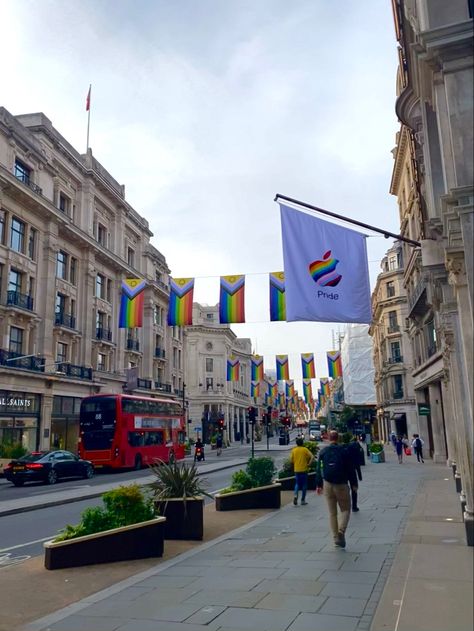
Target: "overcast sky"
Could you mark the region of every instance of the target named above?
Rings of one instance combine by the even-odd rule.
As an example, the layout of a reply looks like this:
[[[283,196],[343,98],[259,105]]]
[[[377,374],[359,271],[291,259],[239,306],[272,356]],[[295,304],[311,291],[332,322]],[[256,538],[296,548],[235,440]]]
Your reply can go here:
[[[325,352],[332,348],[332,335],[344,326],[319,323],[268,323],[268,273],[283,269],[279,209],[273,199],[277,192],[398,232],[397,201],[388,193],[393,163],[392,151],[398,126],[394,110],[397,55],[390,0],[94,0],[0,0],[0,53],[2,61],[1,103],[13,114],[41,111],[79,152],[85,152],[87,121],[85,102],[88,86],[92,83],[90,145],[96,158],[126,189],[127,201],[148,220],[154,235],[152,242],[165,256],[173,276],[196,276],[195,300],[209,304],[218,303],[220,274],[248,274],[246,301],[247,324],[233,327],[239,336],[251,338],[256,351],[265,356],[265,366],[274,369],[274,354],[290,354],[290,377],[301,379],[300,352],[315,352],[318,377],[327,375]],[[379,270],[379,261],[391,243],[376,235],[367,240],[372,286]]]

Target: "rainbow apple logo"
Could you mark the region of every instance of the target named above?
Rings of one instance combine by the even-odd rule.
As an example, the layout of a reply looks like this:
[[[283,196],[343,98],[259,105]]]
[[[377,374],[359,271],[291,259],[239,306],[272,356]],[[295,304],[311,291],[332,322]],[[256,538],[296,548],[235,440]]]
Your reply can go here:
[[[326,287],[327,286],[336,287],[342,278],[342,276],[335,271],[339,260],[334,258],[330,258],[331,254],[331,250],[328,250],[323,256],[322,260],[316,260],[309,264],[309,271],[313,279],[318,285]]]

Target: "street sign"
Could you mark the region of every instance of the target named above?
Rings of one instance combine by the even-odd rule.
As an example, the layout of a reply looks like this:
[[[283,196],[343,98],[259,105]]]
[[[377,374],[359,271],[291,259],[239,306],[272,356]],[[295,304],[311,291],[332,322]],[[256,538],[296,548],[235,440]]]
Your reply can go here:
[[[418,414],[421,416],[429,416],[430,414],[430,406],[425,404],[418,404]]]
[[[192,429],[196,432],[200,432],[202,428],[199,426],[197,426]]]

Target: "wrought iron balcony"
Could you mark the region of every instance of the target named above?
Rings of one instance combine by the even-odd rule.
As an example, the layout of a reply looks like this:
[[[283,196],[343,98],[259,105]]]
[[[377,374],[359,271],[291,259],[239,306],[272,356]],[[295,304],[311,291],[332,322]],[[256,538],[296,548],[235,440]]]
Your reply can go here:
[[[182,398],[183,398],[184,395],[184,391],[181,389],[174,389],[174,394],[179,397]]]
[[[393,394],[393,399],[403,399],[404,395],[404,391],[402,390],[398,391],[395,391]]]
[[[20,354],[2,349],[0,349],[0,365],[12,368],[17,368],[39,372],[44,372],[45,358],[36,356],[23,356]]]
[[[96,330],[96,339],[100,340],[109,341],[109,343],[112,339],[112,331],[108,329],[106,329],[102,327],[97,327]]]
[[[63,373],[69,377],[83,379],[92,380],[92,369],[84,366],[74,365],[67,362],[63,362],[58,364],[56,370]]]
[[[409,316],[413,313],[418,311],[423,312],[423,303],[421,299],[425,293],[425,299],[426,297],[426,290],[427,286],[425,280],[421,279],[416,286],[411,294],[408,295],[408,314]]]
[[[31,296],[15,291],[9,290],[7,293],[7,304],[31,311],[33,311],[33,299]]]
[[[154,386],[156,390],[164,392],[171,393],[172,387],[171,389],[171,384],[168,384],[157,381],[156,380]]]
[[[400,327],[398,324],[395,324],[388,326],[388,332],[389,334],[396,333],[400,331]]]
[[[432,344],[427,347],[427,353],[428,357],[431,357],[438,352],[438,349],[436,344]]]
[[[127,338],[126,342],[126,346],[127,350],[130,350],[138,352],[139,350],[139,341],[131,338]]]
[[[55,312],[55,326],[63,326],[70,329],[76,329],[76,320],[74,316],[63,312]]]
[[[27,186],[34,192],[39,195],[42,195],[42,188],[38,186],[38,185],[31,181],[30,177],[25,175],[26,174],[15,173],[15,175],[16,179],[20,181]]]
[[[401,355],[395,355],[387,359],[389,364],[403,363],[403,356]]]
[[[152,386],[152,380],[151,380],[139,378],[137,380],[137,387],[139,388],[151,390]]]
[[[155,347],[155,357],[158,358],[165,358],[165,350],[159,347]]]

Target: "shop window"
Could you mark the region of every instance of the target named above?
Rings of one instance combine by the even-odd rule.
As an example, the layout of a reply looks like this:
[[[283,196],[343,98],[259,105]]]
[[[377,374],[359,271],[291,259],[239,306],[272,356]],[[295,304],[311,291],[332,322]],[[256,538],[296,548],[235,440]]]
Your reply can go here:
[[[18,355],[22,355],[23,343],[24,330],[18,327],[10,326],[9,347],[9,351]]]
[[[25,228],[25,223],[21,221],[14,217],[11,222],[10,239],[10,247],[15,251],[22,253],[24,252]]]

